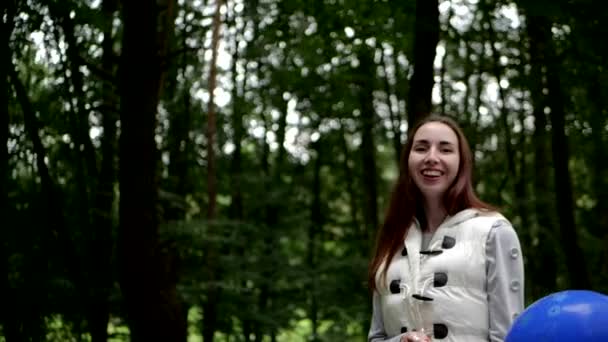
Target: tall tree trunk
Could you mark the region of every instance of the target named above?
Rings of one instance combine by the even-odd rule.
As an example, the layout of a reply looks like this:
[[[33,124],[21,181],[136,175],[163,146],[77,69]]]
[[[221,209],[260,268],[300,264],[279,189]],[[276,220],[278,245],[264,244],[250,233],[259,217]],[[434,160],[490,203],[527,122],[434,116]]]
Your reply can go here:
[[[117,134],[116,125],[118,118],[117,105],[114,95],[114,86],[107,80],[102,80],[101,92],[102,100],[102,116],[103,134],[101,138],[101,165],[95,193],[92,214],[93,229],[90,248],[94,272],[90,272],[90,297],[91,301],[89,319],[90,330],[92,342],[105,342],[108,338],[108,327],[110,311],[109,297],[113,282],[111,262],[113,241],[112,242],[113,219],[114,187],[116,180],[116,154]],[[114,75],[115,66],[114,61],[115,55],[113,51],[114,39],[112,35],[112,26],[114,15],[118,8],[117,0],[104,0],[102,4],[103,23],[102,62],[102,69],[105,74]]]
[[[538,227],[537,238],[542,241],[537,248],[532,248],[528,251],[529,257],[529,273],[532,278],[530,282],[532,298],[538,298],[556,289],[557,269],[555,246],[556,240],[550,238],[556,234],[553,228],[557,223],[550,213],[554,211],[550,199],[551,190],[550,185],[550,157],[549,137],[547,129],[547,116],[544,111],[547,105],[546,96],[542,93],[545,86],[543,79],[543,62],[539,46],[534,40],[535,33],[528,23],[527,28],[530,41],[531,81],[531,98],[533,103],[534,131],[532,139],[534,147],[534,205]]]
[[[530,227],[528,217],[525,186],[525,160],[523,157],[518,172],[517,165],[517,158],[513,143],[512,130],[508,120],[509,110],[506,104],[507,100],[506,90],[500,84],[503,73],[500,63],[500,55],[496,48],[497,36],[491,18],[492,7],[493,3],[484,2],[482,8],[482,14],[486,25],[489,44],[491,50],[492,66],[493,76],[499,84],[498,90],[500,101],[499,106],[500,110],[499,119],[504,133],[507,168],[509,172],[509,178],[513,180],[513,188],[515,196],[515,209],[516,213],[520,218],[524,230],[520,230],[521,234],[526,237],[524,243],[530,245],[531,241],[529,231]],[[521,155],[525,155],[524,149],[523,139],[519,139],[522,143],[519,150]],[[521,122],[522,126],[521,136],[525,138],[525,133],[522,120]]]
[[[608,193],[605,191],[607,182],[606,178],[608,167],[608,154],[605,149],[606,143],[604,126],[606,127],[605,91],[602,86],[608,79],[606,72],[602,70],[598,70],[594,80],[588,88],[589,94],[588,99],[592,109],[590,115],[591,137],[593,149],[592,172],[592,188],[594,189],[597,205],[594,211],[596,214],[595,222],[589,229],[594,236],[600,238],[608,233]]]
[[[12,52],[9,43],[10,37],[13,30],[15,10],[15,3],[11,1],[4,1],[0,8],[0,16],[6,17],[6,21],[0,20],[0,45],[4,51],[1,56],[0,67],[0,216],[6,222],[11,220],[11,215],[9,209],[8,187],[9,161],[8,141],[9,137],[9,96],[10,86],[8,76],[8,68],[11,64]],[[9,263],[11,253],[9,251],[9,241],[6,229],[0,229],[0,322],[4,336],[7,342],[16,342],[24,339],[20,334],[16,314],[18,308],[12,288],[10,284]]]
[[[213,20],[212,43],[212,55],[209,70],[208,91],[209,95],[208,108],[207,141],[207,148],[208,180],[207,179],[208,194],[207,217],[211,220],[215,219],[216,211],[216,201],[217,194],[216,185],[217,183],[215,165],[215,142],[217,130],[214,98],[214,93],[216,86],[217,68],[216,63],[218,51],[219,39],[219,32],[221,24],[221,20],[220,9],[222,5],[222,0],[216,0],[216,8]]]
[[[362,138],[360,147],[363,169],[363,176],[365,192],[365,206],[364,210],[365,224],[365,241],[369,241],[370,245],[379,222],[377,197],[378,199],[377,176],[374,136],[376,113],[373,104],[373,81],[375,78],[375,67],[371,53],[366,47],[363,47],[359,55],[360,65],[358,72],[359,81],[358,86],[358,91],[359,103],[361,110],[361,134]]]
[[[169,130],[167,139],[169,143],[167,147],[169,155],[168,175],[169,181],[168,190],[176,195],[176,201],[173,201],[164,208],[164,219],[170,222],[184,220],[187,206],[185,198],[192,187],[189,175],[189,157],[192,151],[192,143],[189,134],[192,123],[193,109],[189,82],[184,82],[183,87],[179,92],[171,105]],[[178,109],[176,103],[180,104]]]
[[[341,148],[343,156],[341,163],[345,181],[346,181],[346,188],[348,195],[350,212],[351,214],[351,224],[357,234],[359,239],[363,242],[367,242],[367,234],[365,226],[360,223],[359,214],[360,211],[357,199],[359,197],[355,189],[353,171],[350,165],[349,166],[351,159],[349,158],[350,152],[348,148],[346,133],[343,122],[340,124]]]
[[[270,158],[270,148],[267,141],[264,139],[263,156],[262,167],[266,181],[267,192],[275,192],[282,188],[284,183],[281,178],[283,171],[283,167],[286,156],[286,150],[284,146],[286,133],[287,103],[282,97],[282,92],[276,95],[275,102],[283,107],[280,112],[278,127],[276,132],[278,149],[273,167],[271,167]],[[267,267],[262,273],[262,279],[264,279],[260,287],[260,294],[258,300],[258,308],[259,312],[272,312],[273,308],[272,300],[275,290],[270,279],[275,279],[276,275],[276,271]],[[268,230],[276,230],[279,224],[281,208],[281,204],[277,198],[271,198],[265,208],[265,223]],[[267,234],[265,236],[263,244],[263,256],[270,262],[274,262],[273,256],[273,252],[277,242],[277,233]],[[270,328],[262,333],[256,332],[254,341],[258,342],[264,340],[264,334],[268,333],[272,339],[276,332],[275,328],[264,324],[264,328]],[[272,126],[268,119],[264,117],[265,132],[269,132]]]
[[[64,68],[67,81],[65,90],[66,100],[70,106],[69,121],[71,125],[71,135],[74,139],[75,145],[74,153],[75,171],[77,178],[78,199],[75,204],[79,225],[84,226],[91,226],[91,203],[90,196],[93,184],[93,180],[97,180],[97,163],[95,150],[89,135],[88,113],[85,109],[85,104],[87,100],[84,90],[84,79],[81,70],[82,62],[75,32],[75,25],[70,13],[72,9],[70,5],[65,3],[60,4],[56,1],[49,1],[49,10],[52,17],[57,21],[63,32],[63,37],[66,44],[66,59]],[[88,288],[90,286],[82,284]]]
[[[509,114],[509,110],[507,106],[507,95],[506,90],[500,84],[503,72],[500,62],[500,56],[495,44],[498,39],[492,20],[493,3],[485,1],[481,6],[483,18],[485,22],[487,31],[489,44],[491,52],[493,76],[499,84],[498,90],[499,94],[500,122],[504,133],[507,168],[509,172],[509,178],[513,181],[514,205],[515,213],[519,216],[521,224],[519,231],[523,241],[524,246],[531,247],[532,245],[531,227],[529,218],[526,188],[525,136],[523,115],[520,119],[521,128],[518,151],[521,157],[518,164],[516,150],[513,146],[513,139],[511,126],[508,119]]]
[[[607,185],[606,178],[608,167],[608,154],[605,149],[606,143],[605,134],[603,128],[606,127],[606,92],[602,84],[606,84],[608,77],[608,73],[603,70],[598,70],[594,82],[589,88],[589,103],[592,103],[591,121],[593,149],[591,165],[593,165],[592,172],[592,183],[597,205],[594,209],[594,220],[588,231],[596,237],[602,240],[605,247],[608,243],[608,194],[605,190]],[[604,277],[608,277],[608,249],[604,248],[602,254],[602,258],[600,272]]]
[[[212,55],[210,63],[209,72],[208,91],[209,95],[208,110],[207,141],[207,192],[208,196],[207,211],[207,218],[210,222],[216,219],[217,176],[216,172],[215,149],[215,141],[217,129],[216,126],[216,117],[214,99],[214,93],[216,86],[217,68],[216,63],[218,52],[220,27],[222,23],[220,11],[223,1],[221,0],[216,0],[216,6],[213,20],[212,43]],[[215,284],[219,281],[218,268],[219,251],[210,245],[207,248],[207,266],[209,269],[207,280],[210,283],[207,291],[207,299],[203,306],[203,342],[209,342],[213,341],[214,334],[217,329],[217,311],[220,293],[220,289]]]
[[[393,94],[393,90],[389,80],[387,64],[387,58],[383,52],[381,61],[381,65],[384,73],[383,82],[387,100],[386,106],[387,105],[389,113],[389,119],[391,126],[392,141],[393,145],[396,164],[399,165],[402,146],[401,137],[401,116],[399,111],[397,94]],[[397,105],[395,111],[393,108],[392,97],[395,96]],[[393,66],[396,70],[397,65]]]
[[[399,116],[402,120],[407,120],[407,103],[409,103],[408,98],[410,92],[408,76],[410,72],[411,65],[408,65],[401,71],[400,64],[398,61],[398,51],[394,51],[392,55],[392,63],[395,69],[395,85],[394,90],[395,96],[399,110]],[[399,159],[401,151],[399,151]]]
[[[242,164],[242,144],[244,136],[243,113],[240,106],[243,100],[239,92],[239,82],[237,78],[237,62],[239,57],[238,52],[237,42],[235,42],[235,49],[232,55],[233,59],[232,70],[231,68],[233,89],[232,90],[232,128],[234,133],[233,138],[234,150],[232,154],[231,164],[230,168],[231,172],[231,178],[233,182],[232,189],[232,197],[230,213],[231,218],[238,220],[243,220],[243,204],[242,179],[243,175]],[[242,88],[245,88],[246,77],[244,77]]]
[[[590,288],[589,276],[583,253],[578,243],[578,236],[575,223],[572,184],[568,167],[569,157],[567,138],[565,131],[565,107],[559,72],[560,66],[553,45],[551,31],[551,24],[545,16],[527,15],[527,27],[531,46],[536,45],[538,56],[542,66],[546,68],[545,74],[547,93],[547,103],[550,110],[552,150],[552,154],[554,165],[554,178],[556,193],[556,201],[562,247],[566,255],[566,264],[571,288]]]
[[[490,48],[490,55],[492,59],[492,65],[491,69],[494,77],[499,84],[498,90],[500,102],[499,105],[500,110],[499,119],[504,133],[505,143],[505,148],[507,160],[507,168],[511,179],[517,177],[515,158],[515,153],[512,144],[511,127],[509,126],[508,119],[509,111],[506,105],[506,92],[500,84],[502,76],[502,72],[500,64],[500,56],[495,44],[497,40],[496,34],[494,30],[491,18],[492,16],[493,4],[486,1],[484,1],[480,4],[481,14],[487,30],[488,41]]]
[[[442,25],[440,35],[444,35],[444,53],[441,59],[440,74],[440,92],[441,96],[440,113],[445,116],[447,108],[449,99],[448,92],[448,87],[446,79],[446,62],[448,54],[448,45],[452,42],[452,38],[450,36],[454,31],[450,22],[453,16],[454,11],[451,0],[448,0],[449,6],[448,15],[446,19],[445,25]],[[454,43],[458,44],[458,40]]]
[[[247,88],[247,68],[245,68],[245,74],[241,83],[239,81],[237,65],[240,59],[239,50],[239,42],[243,32],[238,31],[234,37],[233,46],[231,73],[233,87],[232,92],[232,128],[234,133],[233,138],[234,149],[230,165],[231,179],[233,183],[231,187],[232,194],[232,198],[229,211],[230,218],[235,220],[241,222],[245,219],[243,191],[243,157],[242,146],[245,135],[245,128],[243,122],[244,116],[244,112],[242,108],[244,101],[243,95]],[[250,342],[253,330],[253,323],[249,310],[242,310],[240,318],[242,329],[242,337],[244,341]],[[256,6],[255,2],[251,2],[246,5],[244,12],[253,20],[252,45],[254,44],[258,24],[255,16]],[[252,289],[247,286],[248,279],[244,279],[240,282],[245,295],[243,301],[244,305],[253,308],[255,304],[251,299],[254,298]],[[246,245],[239,245],[236,254],[243,258],[246,257],[247,250]],[[248,242],[249,234],[245,238]],[[250,49],[249,45],[246,49]]]
[[[463,129],[469,140],[471,150],[473,151],[473,156],[476,149],[477,141],[477,134],[476,116],[477,108],[473,102],[472,94],[473,94],[472,88],[474,87],[472,80],[475,66],[471,59],[473,50],[469,41],[469,34],[464,34],[462,42],[465,50],[464,73],[462,81],[466,87],[463,102],[463,115],[465,118],[463,125]]]
[[[421,118],[431,113],[432,109],[432,91],[434,83],[434,62],[437,44],[439,40],[439,17],[438,0],[416,0],[416,16],[414,46],[414,56],[413,60],[414,68],[413,74],[410,83],[410,91],[407,104],[408,108],[408,119],[409,127],[411,127]]]
[[[74,244],[66,228],[61,193],[53,181],[48,167],[45,161],[46,151],[39,134],[39,125],[33,105],[30,101],[25,87],[21,80],[11,60],[8,66],[8,72],[14,92],[23,112],[25,130],[32,143],[35,156],[35,165],[40,178],[42,202],[45,206],[42,216],[48,218],[48,229],[44,231],[46,240],[54,244],[55,251],[61,253],[68,274],[68,278],[76,284],[76,298],[83,299],[82,295],[79,291],[83,289],[83,277]],[[42,318],[40,308],[43,304],[35,301],[38,306],[27,311],[30,318],[35,316],[35,322],[25,322],[29,326],[22,331],[28,336],[33,336],[34,340],[39,340],[43,333],[42,328]],[[36,275],[37,279],[48,279],[48,269],[44,269]],[[40,264],[45,264],[46,260],[35,260]]]
[[[309,303],[309,317],[311,321],[311,336],[306,340],[314,342],[320,340],[318,333],[319,323],[319,307],[317,291],[319,290],[318,282],[319,276],[317,269],[317,238],[318,234],[322,229],[324,221],[322,212],[321,189],[322,191],[321,180],[321,170],[323,163],[323,145],[322,140],[317,140],[313,147],[316,153],[314,165],[314,169],[312,189],[313,199],[311,206],[311,220],[308,232],[307,257],[307,261],[310,272]]]
[[[187,341],[187,328],[178,299],[175,281],[171,266],[159,250],[158,180],[157,176],[158,158],[155,140],[156,118],[161,68],[157,39],[158,21],[158,8],[154,2],[138,3],[126,2],[122,4],[124,30],[123,35],[120,77],[121,121],[119,178],[120,186],[119,250],[121,287],[125,300],[132,341],[162,340],[167,341]]]
[[[180,55],[179,66],[171,67],[167,73],[165,85],[160,84],[165,90],[161,94],[167,103],[169,115],[169,126],[166,147],[169,157],[167,190],[177,195],[174,201],[170,201],[164,209],[164,220],[169,222],[183,220],[187,209],[186,196],[192,189],[193,184],[189,175],[190,157],[194,152],[193,144],[189,136],[193,115],[193,107],[191,93],[191,81],[179,81],[180,72],[182,80],[188,80],[186,70],[189,64],[188,56],[184,53]],[[185,28],[181,34],[180,50],[187,51],[187,43],[188,35]],[[169,45],[169,42],[164,42],[163,45]]]
[[[523,241],[524,247],[527,251],[528,261],[526,266],[531,279],[525,283],[531,298],[539,298],[551,292],[556,290],[557,268],[555,245],[557,240],[552,237],[556,234],[554,227],[557,223],[550,213],[555,211],[550,200],[551,189],[550,184],[551,177],[550,172],[551,164],[549,142],[547,127],[547,116],[544,111],[547,104],[547,99],[543,92],[545,85],[543,71],[543,62],[542,51],[534,40],[534,27],[532,31],[527,33],[530,38],[529,46],[530,66],[530,97],[533,106],[534,130],[532,137],[534,161],[533,184],[534,193],[533,200],[534,216],[538,230],[529,234],[527,241]],[[531,243],[535,238],[542,242],[535,246]],[[530,31],[530,24],[525,28]]]

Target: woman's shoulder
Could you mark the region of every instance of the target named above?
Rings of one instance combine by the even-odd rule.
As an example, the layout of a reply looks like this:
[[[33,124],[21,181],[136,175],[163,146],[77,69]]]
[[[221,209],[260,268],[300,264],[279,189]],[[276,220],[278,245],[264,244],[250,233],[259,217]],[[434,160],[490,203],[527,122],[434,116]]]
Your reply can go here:
[[[505,224],[503,223],[510,224],[510,222],[501,212],[496,210],[486,209],[480,208],[482,209],[473,209],[477,212],[477,217],[486,220],[491,221],[493,220],[498,223]]]
[[[479,209],[475,208],[471,210],[476,214],[470,216],[469,219],[464,222],[463,221],[464,225],[478,229],[487,232],[496,228],[503,227],[512,227],[511,222],[500,212],[495,210]]]

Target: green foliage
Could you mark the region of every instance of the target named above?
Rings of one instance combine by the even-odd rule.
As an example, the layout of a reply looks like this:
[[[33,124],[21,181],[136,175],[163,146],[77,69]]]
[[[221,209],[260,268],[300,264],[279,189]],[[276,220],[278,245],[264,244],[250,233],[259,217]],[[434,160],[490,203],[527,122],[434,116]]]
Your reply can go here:
[[[405,107],[411,74],[414,34],[414,1],[229,1],[224,16],[217,91],[217,219],[207,220],[207,82],[209,66],[210,6],[207,2],[177,1],[175,30],[164,65],[156,134],[159,174],[159,255],[168,260],[166,273],[174,276],[180,300],[188,310],[191,341],[200,341],[206,302],[217,301],[216,341],[246,341],[245,332],[262,340],[293,341],[364,340],[371,311],[365,275],[376,227],[368,223],[369,183],[377,186],[376,210],[381,221],[398,170],[393,135],[403,144],[407,127]],[[108,306],[110,340],[128,340],[126,314],[119,282],[120,257],[117,252],[118,193],[117,170],[111,170],[115,198],[108,209],[97,208],[102,181],[101,172],[106,146],[118,147],[118,140],[104,144],[104,120],[116,119],[121,27],[119,11],[104,17],[101,4],[89,2],[19,1],[7,47],[35,114],[50,176],[62,215],[52,215],[36,161],[32,133],[26,130],[23,107],[12,88],[6,106],[9,113],[7,175],[2,213],[6,282],[1,284],[11,302],[1,309],[13,316],[1,322],[4,333],[17,326],[22,340],[89,340],[94,320],[92,303],[99,298]],[[528,270],[554,263],[556,273],[551,285],[537,283],[537,274],[529,270],[528,301],[570,286],[564,244],[559,235],[555,194],[562,189],[547,147],[547,188],[538,192],[538,142],[550,146],[551,125],[535,126],[535,81],[525,16],[540,16],[551,20],[553,47],[557,53],[565,111],[576,229],[594,290],[606,292],[608,218],[605,144],[607,140],[605,44],[598,43],[606,35],[605,14],[586,1],[576,3],[522,1],[441,2],[441,56],[436,63],[436,112],[443,110],[460,121],[475,152],[475,184],[481,198],[500,207],[521,235]],[[73,19],[79,61],[68,58],[65,32],[48,7],[56,6]],[[372,108],[373,165],[364,163],[362,143],[365,108]],[[89,156],[77,142],[78,122],[83,122],[94,151]],[[113,26],[112,51],[104,51],[102,31],[108,23]],[[71,63],[75,63],[84,79],[83,89],[74,89]],[[377,179],[365,179],[365,168],[377,168]],[[362,102],[365,92],[371,93],[372,104]],[[119,160],[115,147],[108,160]],[[219,289],[217,297],[209,297],[210,289]],[[64,218],[58,228],[57,216]]]

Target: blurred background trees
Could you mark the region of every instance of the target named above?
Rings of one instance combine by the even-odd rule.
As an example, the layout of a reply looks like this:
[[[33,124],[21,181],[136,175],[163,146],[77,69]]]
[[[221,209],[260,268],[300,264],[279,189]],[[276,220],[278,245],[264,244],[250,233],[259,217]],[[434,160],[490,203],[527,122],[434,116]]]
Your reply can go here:
[[[409,1],[263,0],[121,2],[117,1],[6,0],[1,3],[0,126],[0,332],[5,341],[304,341],[365,340],[371,308],[364,278],[377,226],[382,220],[388,194],[397,175],[399,152],[412,122],[430,111],[454,116],[466,130],[476,157],[475,183],[482,198],[502,208],[520,234],[526,259],[526,293],[528,303],[564,288],[585,288],[608,293],[608,167],[606,105],[608,81],[605,14],[592,1],[470,0]]]

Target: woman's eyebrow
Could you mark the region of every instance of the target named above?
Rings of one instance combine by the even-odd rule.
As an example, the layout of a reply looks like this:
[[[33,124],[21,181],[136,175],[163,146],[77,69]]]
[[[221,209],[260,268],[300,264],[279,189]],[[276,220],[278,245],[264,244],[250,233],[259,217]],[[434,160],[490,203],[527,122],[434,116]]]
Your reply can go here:
[[[430,145],[430,144],[429,140],[423,139],[419,139],[414,141],[414,144],[419,144]],[[455,143],[448,141],[442,140],[444,141],[440,141],[439,144],[441,146],[451,145],[455,145]]]

